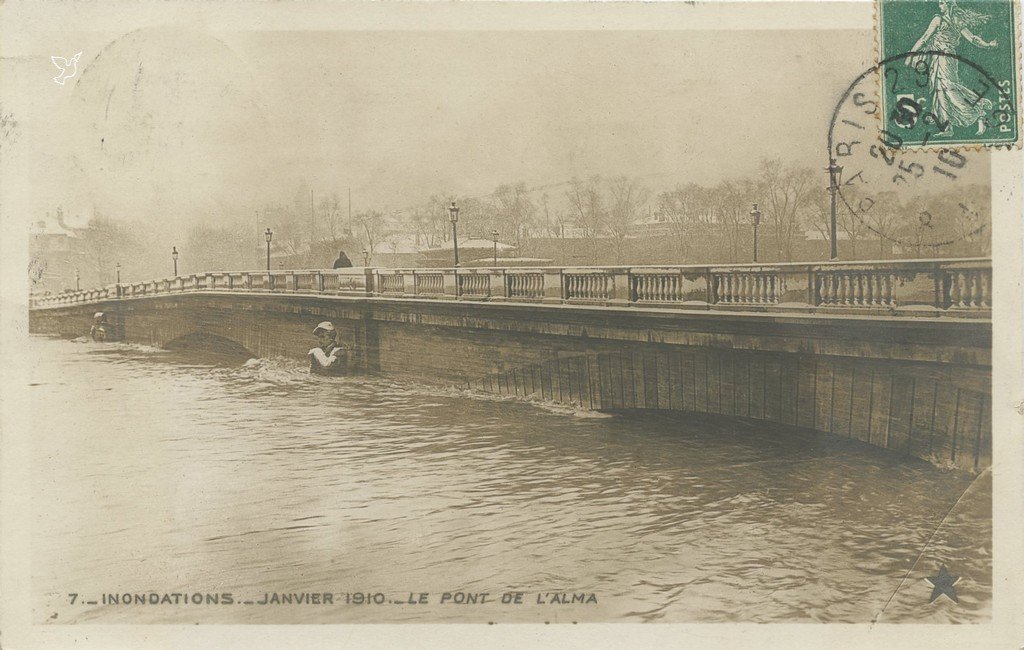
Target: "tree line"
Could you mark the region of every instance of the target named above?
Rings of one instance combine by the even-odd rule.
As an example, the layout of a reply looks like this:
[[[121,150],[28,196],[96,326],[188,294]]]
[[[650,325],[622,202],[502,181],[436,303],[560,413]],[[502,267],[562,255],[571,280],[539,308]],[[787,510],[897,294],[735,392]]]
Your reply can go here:
[[[300,185],[291,200],[265,205],[250,217],[223,218],[213,215],[191,226],[178,238],[182,273],[261,268],[265,249],[264,228],[272,228],[272,254],[295,268],[325,268],[340,250],[346,250],[354,263],[379,263],[389,251],[388,242],[399,235],[418,249],[447,246],[452,235],[448,209],[453,199],[459,207],[459,237],[489,238],[495,230],[501,242],[514,246],[518,255],[548,257],[555,263],[590,264],[664,263],[740,263],[752,259],[752,206],[756,203],[761,214],[758,253],[761,262],[828,259],[830,200],[825,173],[765,158],[753,177],[724,180],[712,185],[684,182],[655,191],[640,178],[625,176],[575,178],[541,188],[531,188],[524,182],[502,183],[486,196],[470,196],[438,191],[419,204],[399,211],[364,207],[353,212],[338,193],[315,193]],[[892,191],[873,197],[877,208],[857,216],[841,205],[837,217],[842,259],[963,256],[991,254],[989,188],[973,185],[910,200]],[[160,277],[170,273],[168,237],[141,223],[95,213],[84,228],[70,228],[76,241],[76,266],[93,283],[108,284],[115,280],[115,264],[120,263],[127,278]],[[857,194],[844,187],[848,200],[856,204]],[[63,211],[57,208],[58,221],[64,224]]]

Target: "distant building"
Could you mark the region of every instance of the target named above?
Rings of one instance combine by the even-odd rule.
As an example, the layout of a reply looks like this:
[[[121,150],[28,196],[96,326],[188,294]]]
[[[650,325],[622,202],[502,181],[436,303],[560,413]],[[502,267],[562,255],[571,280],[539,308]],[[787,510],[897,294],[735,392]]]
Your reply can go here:
[[[671,235],[675,232],[679,225],[662,219],[659,215],[656,214],[652,217],[646,217],[642,220],[634,223],[630,225],[627,236],[636,238],[651,237],[662,237]]]
[[[34,224],[30,232],[29,246],[30,260],[29,272],[30,276],[30,290],[34,292],[58,292],[75,287],[75,272],[77,268],[84,286],[94,285],[93,271],[84,262],[86,258],[81,241],[54,221],[40,220]]]

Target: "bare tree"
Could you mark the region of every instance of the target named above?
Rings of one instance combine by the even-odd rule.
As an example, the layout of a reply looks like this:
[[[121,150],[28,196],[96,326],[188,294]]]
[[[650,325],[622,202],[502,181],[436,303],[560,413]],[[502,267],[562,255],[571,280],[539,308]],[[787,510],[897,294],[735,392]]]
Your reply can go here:
[[[523,237],[527,235],[531,227],[535,221],[536,209],[529,196],[525,183],[521,182],[513,185],[505,184],[499,186],[493,194],[495,203],[494,208],[494,227],[516,246],[521,247]]]
[[[566,193],[572,215],[578,226],[583,229],[586,235],[591,236],[601,232],[604,228],[607,217],[607,213],[601,191],[601,177],[596,175],[584,180],[574,177],[570,182],[570,186]]]
[[[802,233],[801,216],[807,208],[814,189],[814,172],[806,168],[785,168],[780,160],[762,160],[760,174],[760,193],[765,206],[764,211],[778,257],[786,261],[792,261],[794,240]]]
[[[422,246],[433,247],[438,245],[440,237],[438,231],[433,224],[430,211],[426,206],[418,206],[411,209],[408,213],[405,218],[408,227],[414,236],[416,246]]]
[[[942,239],[951,243],[945,247],[952,254],[967,256],[986,256],[991,254],[991,192],[985,187],[973,184],[955,192],[948,192],[934,199],[934,203],[940,203],[949,216],[949,234]]]
[[[878,195],[867,211],[862,211],[853,217],[860,219],[865,229],[874,234],[878,240],[878,258],[881,259],[892,256],[887,254],[887,248],[891,252],[892,246],[897,240],[898,233],[905,220],[902,208],[894,192],[885,192]],[[862,205],[855,193],[850,201],[851,205]]]
[[[449,220],[449,207],[451,200],[449,193],[442,193],[431,196],[426,206],[424,214],[431,234],[429,245],[433,247],[448,241],[451,235]]]
[[[213,226],[206,224],[192,226],[188,233],[185,246],[181,248],[181,261],[179,268],[184,273],[234,270],[248,268],[251,263],[251,251],[246,249],[248,228],[239,224]]]
[[[296,214],[292,205],[265,206],[261,212],[264,216],[264,220],[272,224],[273,237],[272,244],[273,248],[289,258],[289,265],[294,267],[307,266],[311,241],[309,220]]]
[[[90,220],[86,227],[72,229],[78,242],[79,259],[67,261],[77,266],[81,262],[83,275],[87,269],[100,285],[112,284],[116,278],[116,268],[119,263],[122,269],[122,280],[129,278],[157,277],[167,275],[169,259],[169,250],[162,249],[153,239],[150,231],[138,224],[113,218],[97,213]],[[58,210],[58,220],[63,221],[62,211]]]
[[[376,210],[366,210],[356,213],[353,217],[354,224],[368,252],[372,256],[375,252],[377,247],[387,235],[383,212]]]
[[[548,193],[543,192],[540,199],[541,209],[543,213],[543,226],[542,230],[544,235],[557,237],[563,232],[565,212],[561,210],[552,212],[550,205],[550,197]]]
[[[608,184],[608,206],[607,231],[614,238],[616,249],[616,264],[621,262],[623,244],[633,225],[639,216],[642,209],[646,206],[650,196],[650,191],[640,183],[638,179],[620,176],[610,180]]]
[[[715,219],[728,247],[729,261],[734,263],[749,260],[752,249],[752,225],[750,211],[752,203],[758,200],[757,188],[752,180],[747,179],[740,181],[723,181],[711,190],[711,201],[715,215]]]
[[[825,242],[830,243],[831,237],[831,197],[827,187],[822,187],[812,193],[809,200],[808,225],[814,230],[819,233]],[[849,256],[857,260],[857,244],[865,235],[866,227],[862,218],[852,213],[843,203],[837,199],[836,221],[837,225],[837,231],[844,233],[849,243]]]
[[[711,196],[713,191],[703,186],[693,183],[678,186],[673,190],[662,192],[658,197],[658,210],[670,222],[677,225],[679,230],[685,230],[686,226],[699,223],[707,224],[713,222],[713,216]]]
[[[349,234],[346,214],[342,210],[341,203],[336,193],[332,194],[321,199],[317,206],[316,215],[321,226],[318,230],[319,240],[332,245],[342,241]]]

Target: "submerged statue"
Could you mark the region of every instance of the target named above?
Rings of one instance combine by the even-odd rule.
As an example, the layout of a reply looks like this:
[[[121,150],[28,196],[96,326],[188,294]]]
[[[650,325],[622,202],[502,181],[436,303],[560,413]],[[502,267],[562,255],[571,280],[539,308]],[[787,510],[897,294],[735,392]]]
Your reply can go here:
[[[313,333],[319,340],[320,345],[309,350],[308,354],[311,358],[310,363],[310,370],[311,374],[334,375],[341,375],[348,374],[350,362],[348,348],[338,343],[336,339],[336,331],[332,323],[327,320],[318,324]]]
[[[93,340],[99,342],[107,341],[108,335],[109,325],[106,321],[104,312],[96,312],[94,315],[94,319],[93,324],[90,329],[90,335]]]

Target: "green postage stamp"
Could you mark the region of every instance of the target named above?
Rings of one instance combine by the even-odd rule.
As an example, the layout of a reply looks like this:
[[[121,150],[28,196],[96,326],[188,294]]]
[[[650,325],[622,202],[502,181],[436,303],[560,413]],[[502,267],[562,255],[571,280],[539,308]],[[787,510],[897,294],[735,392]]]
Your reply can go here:
[[[887,142],[897,147],[960,145],[1015,145],[1019,137],[1019,64],[1018,35],[1015,30],[1014,5],[1011,0],[878,0],[878,25],[880,45],[882,118]]]

